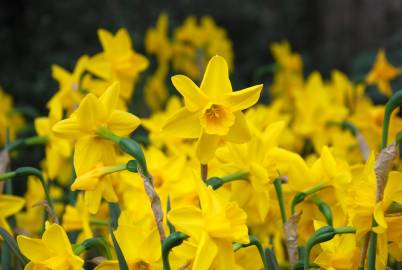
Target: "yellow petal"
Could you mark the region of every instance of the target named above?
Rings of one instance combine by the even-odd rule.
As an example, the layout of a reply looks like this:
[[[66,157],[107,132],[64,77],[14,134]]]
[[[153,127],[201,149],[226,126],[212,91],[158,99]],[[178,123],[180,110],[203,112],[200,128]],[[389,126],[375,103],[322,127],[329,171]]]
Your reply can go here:
[[[235,117],[235,121],[231,128],[229,130],[228,134],[224,137],[227,141],[235,143],[244,143],[250,140],[251,136],[248,125],[244,116],[242,112],[239,111],[234,113]]]
[[[132,45],[130,36],[126,28],[122,28],[120,29],[119,29],[115,36],[115,43],[118,47],[116,48],[119,53],[124,53],[131,50],[132,49]]]
[[[0,217],[7,217],[16,213],[23,207],[25,203],[25,199],[16,196],[8,195],[4,195],[0,194]]]
[[[216,149],[217,149],[219,144],[220,140],[221,137],[217,135],[211,135],[204,132],[202,132],[202,133],[196,144],[196,154],[201,164],[207,164],[209,160],[210,160],[214,157]]]
[[[66,81],[70,80],[71,75],[68,71],[61,67],[57,65],[52,65],[51,67],[52,73],[52,77],[57,80],[60,82],[58,83],[62,83]]]
[[[383,233],[387,227],[387,224],[385,220],[384,211],[383,207],[382,202],[376,204],[374,211],[374,219],[376,220],[378,227],[373,228],[373,230],[377,233]]]
[[[117,102],[119,97],[120,89],[120,84],[119,82],[115,82],[107,88],[103,94],[99,97],[99,101],[104,105],[104,109],[106,110],[106,115],[109,116],[116,107]]]
[[[104,29],[99,29],[98,32],[98,36],[101,43],[102,47],[104,51],[112,51],[113,49],[113,35],[108,31]]]
[[[175,136],[183,138],[198,138],[201,131],[201,127],[198,116],[198,113],[189,111],[185,108],[182,108],[170,117],[166,122],[162,128],[165,131]]]
[[[30,260],[34,262],[41,262],[47,259],[52,255],[44,243],[41,239],[34,239],[22,235],[18,235],[20,236],[17,236],[17,242],[20,250],[22,254]]]
[[[100,205],[102,197],[102,191],[98,190],[93,190],[95,191],[85,191],[84,197],[86,206],[88,207],[88,211],[92,214],[96,214],[98,212]]]
[[[176,75],[171,78],[173,84],[178,91],[184,98],[185,104],[187,109],[191,112],[198,110],[204,107],[208,101],[208,99],[203,92],[202,93],[196,84],[190,79],[186,76],[182,75]]]
[[[112,260],[114,261],[104,261],[95,268],[94,270],[119,270],[119,264],[117,260]]]
[[[233,112],[243,110],[248,108],[252,106],[258,101],[263,85],[261,84],[259,85],[253,86],[242,90],[229,93],[225,95],[225,103]]]
[[[118,202],[118,198],[115,192],[112,183],[110,178],[109,180],[109,176],[105,176],[107,177],[101,181],[103,181],[103,190],[102,195],[105,200],[109,202]]]
[[[76,142],[75,146],[74,161],[74,165],[77,175],[81,175],[87,172],[94,167],[96,163],[102,161],[102,157],[104,142],[102,140],[92,136],[83,136]]]
[[[393,201],[400,203],[402,203],[402,173],[397,171],[391,171],[389,174],[386,186],[384,192],[384,196],[383,201],[384,209],[387,209],[392,202]]]
[[[91,133],[95,127],[99,120],[105,120],[106,112],[102,105],[99,101],[94,94],[90,93],[91,94],[86,95],[80,104],[79,108],[77,109],[76,114],[77,120],[79,125],[82,130],[90,131]]]
[[[48,118],[46,117],[40,117],[35,119],[34,124],[36,133],[40,136],[48,136],[51,130],[50,127],[50,122]]]
[[[194,206],[184,206],[179,208],[171,210],[168,214],[168,220],[175,226],[177,230],[181,231],[191,236],[198,238],[200,234],[203,224],[202,213],[200,209]]]
[[[278,121],[269,125],[266,129],[263,134],[263,138],[265,149],[270,149],[268,148],[276,147],[278,144],[279,139],[285,126],[285,122],[283,121]]]
[[[47,228],[42,237],[42,239],[47,248],[52,251],[60,255],[68,253],[72,253],[72,248],[66,233],[62,227],[60,225],[56,224],[52,224]]]
[[[80,126],[75,116],[73,116],[69,118],[56,123],[53,127],[52,130],[56,136],[57,136],[68,139],[73,139],[77,138],[82,135],[81,127]]]
[[[321,159],[322,165],[324,169],[329,176],[335,176],[337,173],[337,167],[336,162],[332,154],[329,150],[327,146],[324,146],[322,150],[321,157]]]
[[[108,128],[113,132],[120,136],[127,136],[132,132],[140,125],[141,121],[138,117],[130,113],[118,110],[114,110],[111,114],[109,119],[107,123]]]
[[[228,66],[226,60],[222,57],[217,55],[212,57],[207,66],[201,85],[201,89],[207,96],[215,101],[220,100],[224,94],[232,92],[232,87],[229,79],[229,75]]]
[[[193,270],[205,270],[210,269],[210,267],[214,260],[218,252],[218,248],[216,245],[209,236],[205,233],[203,233],[197,247],[197,249],[194,260],[193,265]]]
[[[72,191],[79,190],[81,190],[90,191],[95,189],[99,182],[99,178],[89,175],[85,174],[81,176],[76,178],[74,182],[72,183],[71,188]]]

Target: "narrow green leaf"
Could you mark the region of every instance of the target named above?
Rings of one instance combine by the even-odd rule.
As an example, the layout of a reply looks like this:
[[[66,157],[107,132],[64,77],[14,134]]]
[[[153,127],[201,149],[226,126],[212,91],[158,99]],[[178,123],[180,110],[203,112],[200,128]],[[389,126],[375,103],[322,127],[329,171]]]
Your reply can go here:
[[[0,229],[0,234],[4,240],[10,250],[17,258],[21,265],[25,266],[28,262],[28,261],[22,254],[19,249],[16,241],[13,236],[10,235],[5,229],[1,228]]]

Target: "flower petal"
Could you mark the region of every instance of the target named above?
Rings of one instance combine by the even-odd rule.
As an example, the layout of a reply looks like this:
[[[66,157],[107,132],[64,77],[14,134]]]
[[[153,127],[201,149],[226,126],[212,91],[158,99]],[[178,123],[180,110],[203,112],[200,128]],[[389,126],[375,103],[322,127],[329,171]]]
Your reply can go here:
[[[66,233],[62,227],[60,225],[56,224],[52,224],[47,228],[42,237],[42,239],[47,248],[53,251],[59,255],[65,254],[68,253],[72,253],[72,248]]]
[[[222,57],[217,55],[212,57],[208,64],[200,87],[203,92],[209,97],[214,100],[220,100],[223,94],[232,92],[232,87],[229,79],[229,75],[228,66],[226,60]]]
[[[231,128],[230,129],[227,135],[224,137],[227,141],[235,143],[244,143],[250,140],[251,136],[247,122],[242,112],[239,111],[234,113],[235,117],[235,121]]]
[[[56,136],[62,137],[68,139],[73,139],[77,138],[82,135],[82,132],[79,124],[76,117],[72,116],[69,118],[56,123],[53,127],[52,130]]]
[[[128,135],[132,132],[140,125],[141,121],[138,117],[130,113],[123,111],[118,110],[114,110],[111,114],[107,124],[109,129],[113,132],[120,136],[126,136]]]
[[[8,195],[4,195],[0,194],[0,217],[7,217],[16,213],[23,207],[25,203],[25,199],[16,196]]]
[[[96,163],[102,160],[103,146],[103,141],[92,136],[81,137],[75,144],[74,161],[74,167],[76,171],[77,175],[81,175],[87,172],[94,167]]]
[[[192,80],[186,76],[182,75],[176,75],[171,78],[173,84],[177,90],[184,98],[185,104],[187,109],[192,112],[200,109],[204,107],[208,101],[208,99],[206,96]]]
[[[104,261],[100,264],[97,266],[96,266],[95,270],[119,270],[119,264],[117,260],[111,260],[109,261]]]
[[[210,267],[214,260],[218,252],[218,248],[214,242],[208,237],[207,233],[203,233],[197,247],[197,249],[194,260],[192,269],[197,270],[205,270],[210,269]]]
[[[202,133],[196,144],[196,154],[201,164],[207,164],[209,160],[210,160],[214,157],[216,149],[217,149],[219,144],[220,140],[221,137],[217,135],[211,135],[204,132],[202,132]]]
[[[203,226],[202,213],[200,209],[194,206],[184,206],[179,208],[171,210],[168,214],[168,219],[178,230],[183,232],[193,237],[198,237]]]
[[[103,104],[106,111],[106,115],[109,116],[116,107],[117,102],[119,97],[120,89],[120,84],[119,82],[115,82],[107,88],[103,94],[99,97],[99,101]]]
[[[93,191],[85,191],[84,197],[86,206],[88,207],[88,211],[92,214],[96,214],[98,212],[100,205],[102,197],[102,191],[97,189]]]
[[[201,131],[201,127],[200,122],[198,117],[198,113],[189,111],[185,108],[182,108],[170,117],[166,122],[162,128],[165,131],[175,136],[183,138],[198,138]]]
[[[18,236],[17,237],[17,242],[20,250],[23,255],[33,262],[41,262],[51,257],[51,253],[50,252],[44,243],[41,239],[33,239],[29,237],[21,235],[20,235]]]
[[[105,120],[106,112],[102,105],[94,94],[90,93],[90,94],[86,95],[80,104],[79,108],[77,109],[76,114],[77,120],[79,125],[82,130],[90,131],[91,132],[99,121],[97,120]]]
[[[248,108],[254,105],[258,100],[263,86],[262,84],[254,86],[245,89],[225,94],[225,103],[233,112],[243,110]]]

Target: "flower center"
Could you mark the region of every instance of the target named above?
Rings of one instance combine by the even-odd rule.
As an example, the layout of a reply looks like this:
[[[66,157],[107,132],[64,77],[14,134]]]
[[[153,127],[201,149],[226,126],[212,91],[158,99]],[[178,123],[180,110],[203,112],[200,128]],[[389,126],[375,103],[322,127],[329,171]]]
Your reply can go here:
[[[134,266],[134,269],[137,270],[149,270],[150,268],[149,264],[143,261],[141,261],[137,262]]]
[[[229,109],[222,105],[216,104],[212,104],[211,106],[206,108],[203,113],[200,119],[203,127],[206,133],[210,134],[223,135],[221,136],[228,134],[229,128],[233,125],[235,118],[233,114]]]

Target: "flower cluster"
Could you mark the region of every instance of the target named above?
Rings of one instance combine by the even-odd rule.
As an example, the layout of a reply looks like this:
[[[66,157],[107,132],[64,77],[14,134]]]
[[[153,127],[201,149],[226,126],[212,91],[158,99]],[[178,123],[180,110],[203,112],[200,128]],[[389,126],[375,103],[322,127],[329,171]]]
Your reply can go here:
[[[115,35],[103,29],[97,31],[103,52],[79,58],[72,73],[57,65],[52,66],[52,75],[60,87],[47,104],[49,115],[34,118],[35,137],[21,137],[17,132],[24,124],[22,117],[5,93],[0,92],[0,144],[4,146],[0,158],[0,224],[2,269],[95,269],[99,270],[180,269],[248,269],[393,269],[402,263],[402,172],[398,151],[402,136],[402,120],[397,109],[402,103],[402,91],[392,91],[390,81],[400,74],[400,69],[389,64],[384,50],[380,50],[371,70],[363,80],[354,83],[345,73],[335,70],[327,80],[316,71],[304,77],[302,56],[292,51],[288,42],[275,43],[270,46],[275,63],[260,68],[268,72],[259,76],[272,76],[272,84],[232,85],[233,51],[225,30],[217,26],[210,17],[203,17],[199,23],[191,16],[170,37],[167,14],[161,14],[155,27],[148,29],[145,40],[146,56],[135,51],[128,31],[120,28]],[[44,146],[45,157],[39,169],[32,167],[9,168],[20,148]],[[138,117],[131,112],[131,100],[142,96],[152,113],[147,117]],[[375,104],[365,92],[368,85],[374,85],[389,99],[385,105]],[[11,188],[24,178],[28,179],[25,195],[17,196]],[[271,97],[269,105],[259,100],[262,93]],[[174,88],[177,94],[169,95],[168,88]],[[145,77],[145,85],[135,83]],[[145,76],[145,69],[154,69]]]

